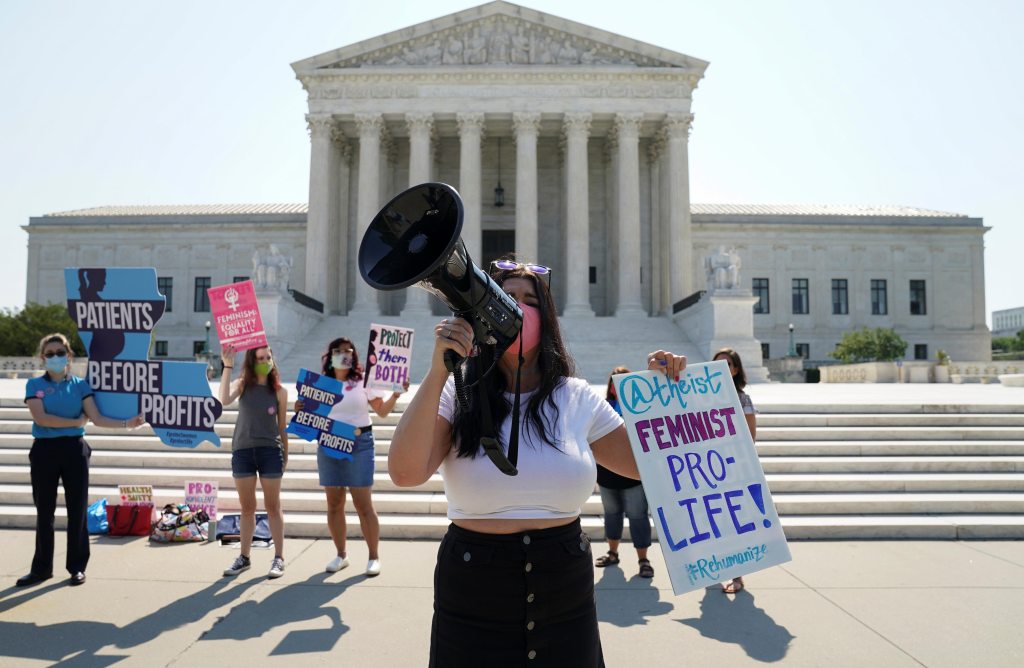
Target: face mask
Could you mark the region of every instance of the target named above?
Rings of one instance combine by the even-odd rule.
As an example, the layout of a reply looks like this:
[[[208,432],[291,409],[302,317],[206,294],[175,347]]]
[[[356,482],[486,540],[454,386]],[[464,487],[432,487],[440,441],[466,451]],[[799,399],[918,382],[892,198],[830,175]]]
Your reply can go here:
[[[264,363],[257,363],[254,365],[254,369],[257,375],[262,376],[268,376],[274,365],[273,360],[269,361]]]
[[[523,313],[523,324],[519,335],[503,353],[503,358],[512,363],[516,363],[519,354],[520,340],[522,340],[522,349],[524,356],[535,349],[540,345],[541,333],[541,317],[539,308],[519,302],[519,305]]]
[[[54,357],[45,359],[44,364],[46,369],[55,373],[60,373],[65,371],[68,361],[67,357],[61,357],[54,356]]]
[[[333,368],[338,369],[352,369],[352,356],[348,354],[334,354],[331,359]]]

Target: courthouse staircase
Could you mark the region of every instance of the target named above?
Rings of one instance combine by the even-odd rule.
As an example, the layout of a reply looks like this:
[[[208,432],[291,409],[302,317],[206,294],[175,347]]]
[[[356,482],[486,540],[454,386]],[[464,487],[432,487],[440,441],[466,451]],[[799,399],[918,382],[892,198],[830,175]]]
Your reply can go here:
[[[779,403],[761,406],[757,448],[787,534],[791,539],[927,538],[1024,538],[1024,406],[980,404],[942,407],[914,405],[855,407]],[[153,484],[157,505],[182,500],[186,480],[217,481],[220,486],[220,509],[227,512],[239,508],[230,473],[230,439],[237,412],[229,407],[216,427],[224,442],[220,449],[206,442],[193,451],[163,446],[147,427],[131,433],[88,426],[87,438],[93,447],[90,499],[117,499],[117,484]],[[447,524],[442,480],[437,475],[417,489],[395,488],[386,471],[386,456],[394,427],[407,401],[403,398],[389,418],[376,421],[377,457],[374,497],[385,538],[439,538]],[[0,527],[34,527],[34,520],[27,451],[32,443],[30,414],[19,399],[0,398]],[[314,444],[293,440],[288,472],[284,478],[283,497],[289,536],[327,537],[324,495],[317,482]],[[600,500],[596,492],[584,506],[584,524],[594,538],[602,537]],[[349,531],[358,537],[358,521],[349,503]],[[63,507],[58,508],[58,524],[63,526]]]

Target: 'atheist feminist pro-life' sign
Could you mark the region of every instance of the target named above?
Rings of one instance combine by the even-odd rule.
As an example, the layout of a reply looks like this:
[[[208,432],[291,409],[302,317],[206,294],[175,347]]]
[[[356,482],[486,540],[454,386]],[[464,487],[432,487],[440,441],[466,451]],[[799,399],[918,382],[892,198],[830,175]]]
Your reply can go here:
[[[364,376],[364,388],[394,392],[404,392],[404,384],[409,378],[414,329],[378,324],[371,324]]]
[[[221,445],[213,426],[223,411],[220,402],[213,396],[206,376],[207,364],[198,362],[158,361],[149,359],[151,333],[165,310],[165,297],[158,292],[156,270],[152,268],[65,268],[65,275],[68,311],[76,324],[88,356],[87,379],[95,394],[95,401],[102,414],[115,419],[130,419],[141,413],[163,443],[178,447],[195,447],[204,440]]]
[[[212,287],[207,290],[210,301],[211,312],[221,346],[232,345],[237,351],[266,347],[268,343],[258,306],[255,290],[251,279],[227,285]]]
[[[726,361],[689,365],[676,383],[662,373],[647,371],[613,376],[620,404],[675,595],[695,590],[792,560]]]
[[[352,459],[357,428],[329,417],[333,408],[341,402],[344,394],[342,383],[335,379],[300,368],[296,383],[299,398],[303,403],[302,409],[294,414],[286,430],[304,440],[318,443],[325,455],[340,459]]]

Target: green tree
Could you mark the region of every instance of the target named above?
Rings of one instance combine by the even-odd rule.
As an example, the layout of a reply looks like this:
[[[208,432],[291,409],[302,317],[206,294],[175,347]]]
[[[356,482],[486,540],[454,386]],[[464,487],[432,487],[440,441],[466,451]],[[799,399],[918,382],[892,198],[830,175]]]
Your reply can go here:
[[[85,350],[74,322],[70,317],[64,304],[45,304],[29,303],[22,309],[0,309],[0,356],[33,356],[37,354],[39,341],[45,335],[56,332],[65,334],[70,339],[74,353],[78,356],[84,356]]]
[[[842,339],[834,351],[830,352],[829,356],[845,363],[852,363],[874,361],[892,361],[903,357],[907,348],[908,343],[891,328],[880,328],[870,329],[865,327],[858,331],[852,331],[845,333]]]

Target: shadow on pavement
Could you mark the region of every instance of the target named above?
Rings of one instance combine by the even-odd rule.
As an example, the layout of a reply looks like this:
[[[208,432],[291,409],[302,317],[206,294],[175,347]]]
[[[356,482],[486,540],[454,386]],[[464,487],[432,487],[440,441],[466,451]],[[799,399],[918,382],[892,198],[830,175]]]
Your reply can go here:
[[[621,568],[617,566],[610,566],[603,569],[602,577],[595,585],[597,600],[598,620],[622,627],[647,624],[647,618],[667,614],[675,608],[671,603],[659,600],[659,591],[653,584],[652,579],[634,576],[627,582]],[[610,590],[616,590],[613,595]]]
[[[699,631],[702,636],[725,643],[734,643],[740,645],[749,657],[762,662],[774,662],[782,660],[786,655],[791,642],[795,637],[784,627],[777,624],[764,610],[754,606],[754,598],[746,589],[732,596],[723,593],[717,584],[705,589],[705,594],[700,604],[701,616],[697,619],[686,619],[678,621]]]
[[[272,651],[269,655],[288,655],[331,651],[339,639],[351,628],[342,622],[340,608],[330,604],[351,586],[366,579],[364,575],[354,575],[337,584],[325,584],[325,580],[333,574],[321,572],[309,577],[306,581],[276,588],[274,592],[260,601],[248,600],[235,607],[208,632],[200,640],[216,640],[225,639],[242,640],[256,638],[275,628],[295,622],[311,620],[324,617],[330,622],[330,628],[296,630],[290,631]]]

